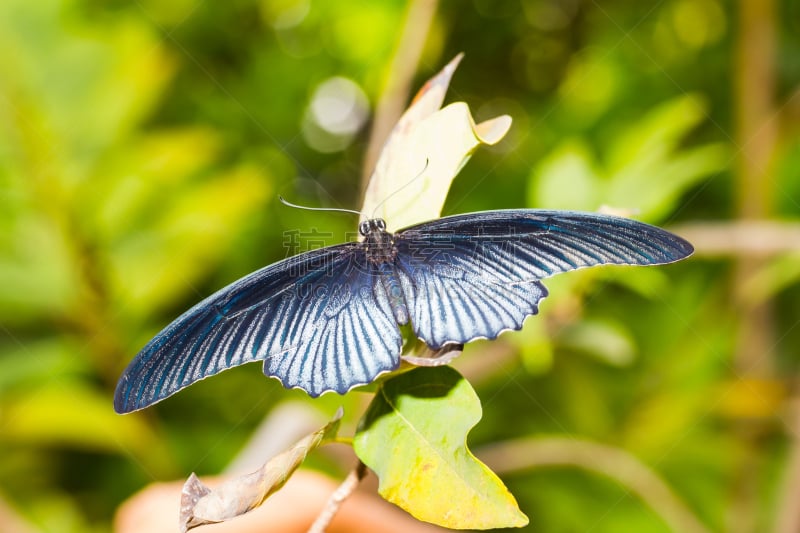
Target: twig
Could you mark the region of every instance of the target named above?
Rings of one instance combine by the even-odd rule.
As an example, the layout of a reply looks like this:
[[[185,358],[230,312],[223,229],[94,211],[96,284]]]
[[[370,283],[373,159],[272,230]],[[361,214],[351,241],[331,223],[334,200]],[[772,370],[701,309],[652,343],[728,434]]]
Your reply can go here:
[[[768,257],[789,252],[800,252],[800,224],[788,222],[749,220],[726,222],[703,222],[689,223],[670,227],[670,229],[688,240],[695,246],[697,256],[729,256]]]
[[[366,473],[366,465],[360,461],[357,465],[348,475],[339,487],[333,493],[327,502],[325,507],[311,526],[307,533],[324,533],[342,504],[355,490],[360,482],[364,477]]]
[[[517,472],[537,467],[554,466],[572,466],[602,474],[618,482],[648,505],[674,531],[682,533],[709,533],[707,529],[693,513],[655,472],[631,454],[621,449],[583,440],[554,437],[542,438],[525,438],[498,443],[485,447],[477,455],[493,470],[499,474]]]
[[[365,191],[369,178],[385,140],[402,113],[409,95],[413,78],[438,4],[438,0],[413,0],[409,2],[402,33],[400,37],[392,60],[384,89],[377,104],[374,119],[362,169],[361,192]]]
[[[800,509],[797,504],[800,500],[800,397],[796,396],[789,404],[790,418],[787,429],[789,434],[793,436],[793,442],[788,463],[784,470],[784,477],[775,525],[774,533],[797,533],[800,529]]]
[[[739,148],[736,188],[737,216],[743,220],[769,219],[773,211],[774,185],[776,181],[771,173],[778,140],[778,116],[774,103],[776,88],[776,44],[778,40],[777,2],[773,0],[743,0],[738,3],[739,28],[736,34],[734,112],[736,123],[735,145]],[[745,288],[746,282],[763,268],[765,261],[763,257],[743,255],[737,258],[731,290],[739,316],[734,358],[737,374],[745,378],[774,376],[774,362],[771,351],[776,341],[773,303],[768,299],[753,301]],[[766,427],[749,423],[736,428],[740,443],[745,451],[741,456],[733,486],[729,522],[731,532],[748,532],[757,530],[759,491],[763,477],[765,455],[760,443]]]

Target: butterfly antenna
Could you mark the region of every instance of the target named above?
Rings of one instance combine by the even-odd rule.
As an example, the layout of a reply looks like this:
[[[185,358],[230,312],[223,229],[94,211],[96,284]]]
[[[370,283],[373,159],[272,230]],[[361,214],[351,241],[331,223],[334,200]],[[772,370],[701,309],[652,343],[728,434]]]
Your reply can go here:
[[[315,211],[327,211],[344,212],[354,214],[361,216],[363,214],[358,211],[348,209],[327,207],[319,208],[298,205],[287,201],[283,197],[279,195],[278,197],[280,202],[289,207],[306,210]]]
[[[417,180],[418,179],[423,176],[429,164],[429,158],[426,158],[424,167],[416,176],[394,191],[384,198],[375,208],[372,214],[372,218],[374,219],[377,212],[387,201]]]

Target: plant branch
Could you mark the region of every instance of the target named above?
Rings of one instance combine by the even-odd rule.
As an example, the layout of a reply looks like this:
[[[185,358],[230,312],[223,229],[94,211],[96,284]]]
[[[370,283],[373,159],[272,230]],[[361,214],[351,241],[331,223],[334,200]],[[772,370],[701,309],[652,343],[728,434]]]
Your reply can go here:
[[[741,220],[737,221],[714,223],[707,222],[699,223],[688,223],[669,228],[688,240],[695,246],[697,255],[704,256],[729,256],[766,257],[789,252],[800,252],[800,224],[796,223],[756,220]]]
[[[570,438],[550,437],[546,438],[525,438],[497,443],[483,448],[477,455],[493,470],[499,474],[515,473],[536,467],[572,466],[604,475],[616,481],[647,504],[673,531],[684,533],[705,533],[709,531],[659,475],[633,455],[621,449],[592,442]]]
[[[359,461],[357,465],[348,475],[342,483],[334,492],[326,503],[325,507],[308,530],[308,533],[324,533],[342,504],[355,490],[360,482],[366,474],[366,466],[363,462]]]
[[[414,75],[438,4],[438,0],[413,0],[409,3],[403,28],[390,67],[385,85],[377,104],[370,136],[364,160],[362,171],[361,190],[363,194],[382,147],[390,131],[401,115],[409,95]]]
[[[734,115],[736,120],[735,143],[739,150],[736,180],[737,217],[741,220],[765,220],[772,215],[775,179],[771,173],[778,140],[778,114],[774,102],[776,87],[777,6],[775,0],[742,0],[738,5],[739,28],[735,40],[735,68]],[[764,267],[764,257],[742,255],[737,258],[731,290],[739,315],[734,359],[737,375],[746,378],[768,378],[775,373],[772,351],[775,341],[774,311],[771,300],[752,301],[745,288],[746,283]],[[745,451],[738,465],[732,492],[733,501],[728,519],[732,533],[758,530],[758,488],[763,478],[764,455],[760,442],[766,429],[765,425],[745,423],[735,429]]]
[[[795,533],[800,530],[800,511],[797,504],[800,499],[800,398],[796,394],[789,404],[789,421],[787,422],[789,434],[793,436],[791,449],[787,465],[784,470],[784,476],[775,526],[774,533]]]

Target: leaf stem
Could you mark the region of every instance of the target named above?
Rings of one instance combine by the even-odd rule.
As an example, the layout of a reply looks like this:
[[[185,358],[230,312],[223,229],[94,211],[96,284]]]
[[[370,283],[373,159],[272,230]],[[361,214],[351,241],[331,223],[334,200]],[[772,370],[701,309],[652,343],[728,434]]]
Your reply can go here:
[[[359,461],[355,468],[351,471],[339,487],[334,491],[323,509],[309,529],[307,533],[324,533],[342,504],[355,490],[360,482],[366,474],[366,466],[363,462]]]

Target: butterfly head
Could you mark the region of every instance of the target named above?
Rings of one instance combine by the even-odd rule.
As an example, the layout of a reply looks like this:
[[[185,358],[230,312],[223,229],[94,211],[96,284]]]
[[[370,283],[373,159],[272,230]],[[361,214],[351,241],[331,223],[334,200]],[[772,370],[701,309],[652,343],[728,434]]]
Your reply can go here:
[[[365,220],[359,224],[359,232],[362,236],[367,237],[370,233],[377,232],[385,232],[386,228],[385,220],[378,218],[375,219]]]
[[[397,250],[395,246],[394,236],[386,231],[386,225],[383,219],[377,218],[362,222],[359,226],[359,232],[364,238],[364,248],[368,260],[375,264],[379,264],[393,261],[397,254]]]

